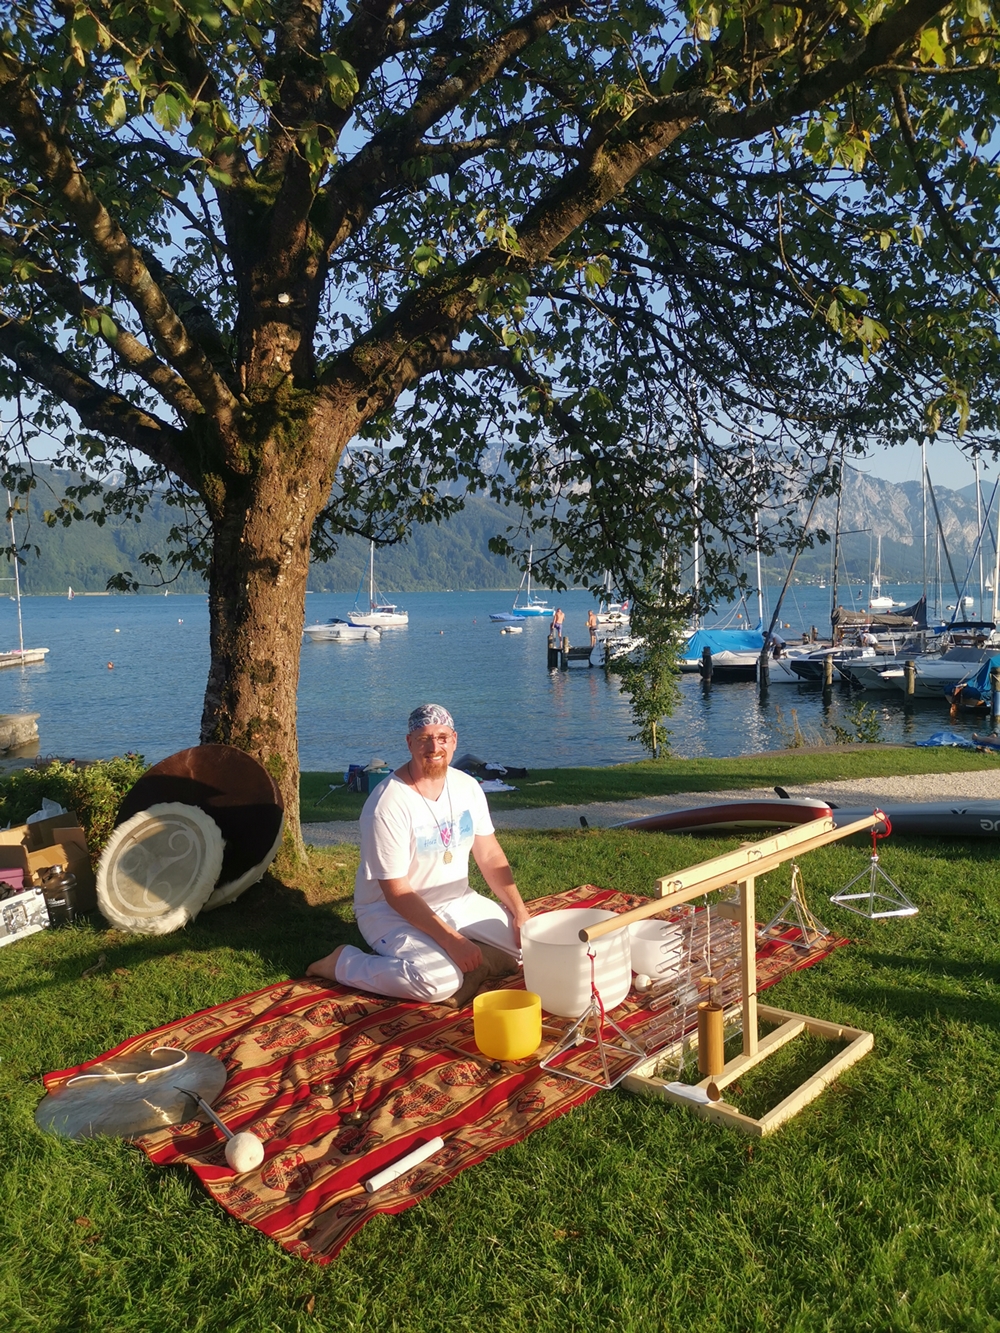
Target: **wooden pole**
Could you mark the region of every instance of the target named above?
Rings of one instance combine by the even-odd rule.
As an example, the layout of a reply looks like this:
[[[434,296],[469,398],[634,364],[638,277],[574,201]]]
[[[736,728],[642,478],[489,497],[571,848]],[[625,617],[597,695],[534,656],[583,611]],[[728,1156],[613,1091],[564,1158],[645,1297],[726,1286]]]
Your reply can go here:
[[[756,952],[755,877],[749,877],[740,884],[741,981],[743,1001],[743,1053],[747,1056],[755,1055],[758,1048]]]
[[[758,843],[746,844],[737,849],[657,880],[660,896],[630,911],[615,915],[613,919],[581,929],[578,937],[584,942],[589,942],[639,921],[655,916],[667,908],[742,880],[741,870],[758,876],[778,867],[794,855],[801,855],[846,837],[865,832],[881,820],[874,814],[836,829],[831,818],[819,819],[775,835]]]

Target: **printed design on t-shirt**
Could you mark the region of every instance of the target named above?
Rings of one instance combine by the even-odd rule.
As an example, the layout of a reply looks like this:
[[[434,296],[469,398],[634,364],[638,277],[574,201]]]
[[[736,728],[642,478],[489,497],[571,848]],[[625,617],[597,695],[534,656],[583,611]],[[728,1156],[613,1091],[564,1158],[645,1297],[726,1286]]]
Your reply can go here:
[[[464,844],[473,842],[474,836],[474,826],[472,814],[469,810],[463,810],[454,820],[447,819],[416,827],[414,831],[417,857],[439,855],[446,850],[454,850]]]

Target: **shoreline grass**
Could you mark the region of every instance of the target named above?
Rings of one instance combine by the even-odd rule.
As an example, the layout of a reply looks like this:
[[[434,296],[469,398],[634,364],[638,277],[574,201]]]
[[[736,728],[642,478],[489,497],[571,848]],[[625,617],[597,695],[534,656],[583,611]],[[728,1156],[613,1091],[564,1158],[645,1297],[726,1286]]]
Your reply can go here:
[[[849,779],[992,770],[1000,774],[1000,755],[959,749],[851,744],[810,749],[793,749],[732,758],[663,758],[601,768],[532,769],[526,779],[513,779],[517,792],[491,795],[490,808],[497,811],[628,800],[657,795],[804,784]],[[300,808],[302,823],[358,819],[366,796],[343,790],[343,773],[303,772],[300,778]]]
[[[836,909],[825,900],[866,864],[866,848],[836,844],[802,859],[807,897],[822,921],[855,943],[766,992],[778,1006],[874,1030],[876,1049],[773,1138],[754,1143],[675,1108],[619,1091],[604,1093],[516,1146],[469,1170],[414,1210],[372,1222],[328,1268],[302,1263],[216,1207],[187,1170],[155,1168],[137,1149],[114,1140],[68,1143],[39,1133],[32,1120],[43,1072],[95,1056],[129,1035],[301,972],[317,951],[357,937],[349,903],[357,850],[343,846],[314,854],[311,872],[294,885],[269,877],[239,900],[170,937],[134,937],[89,923],[40,934],[0,951],[0,1325],[17,1333],[171,1333],[180,1328],[216,1333],[408,1333],[601,1329],[755,1333],[985,1331],[1000,1328],[1000,1174],[995,1151],[1000,1121],[995,1082],[1000,1048],[1000,899],[995,848],[931,840],[915,845],[894,837],[880,849],[884,866],[921,908],[914,919],[871,922]],[[500,834],[526,898],[584,882],[649,894],[655,876],[701,860],[742,840],[569,830]],[[788,867],[757,880],[762,920],[788,895]],[[106,968],[84,979],[102,951]]]

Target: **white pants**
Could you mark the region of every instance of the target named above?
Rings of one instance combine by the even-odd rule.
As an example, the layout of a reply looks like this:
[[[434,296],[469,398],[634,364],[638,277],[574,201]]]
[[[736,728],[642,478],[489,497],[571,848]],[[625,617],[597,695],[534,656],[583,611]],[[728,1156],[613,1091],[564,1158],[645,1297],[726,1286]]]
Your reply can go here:
[[[376,953],[372,956],[353,946],[346,946],[338,958],[335,971],[337,982],[352,988],[402,999],[434,1003],[449,998],[457,992],[463,982],[463,973],[433,939],[410,924],[385,901],[356,907],[356,919],[361,933]],[[496,945],[515,954],[518,947],[507,914],[498,903],[470,891],[434,908],[435,914],[454,929],[476,940]]]

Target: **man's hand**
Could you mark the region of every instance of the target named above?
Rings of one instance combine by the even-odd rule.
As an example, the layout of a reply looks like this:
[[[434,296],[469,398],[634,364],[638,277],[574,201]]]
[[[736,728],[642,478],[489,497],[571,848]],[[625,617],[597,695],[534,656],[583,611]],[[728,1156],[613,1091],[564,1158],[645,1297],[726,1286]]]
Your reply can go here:
[[[531,919],[525,905],[519,897],[510,905],[505,906],[516,944],[520,947],[521,939],[521,927]]]
[[[483,963],[483,957],[478,945],[457,933],[454,940],[449,940],[445,947],[449,956],[464,974],[470,973]]]

